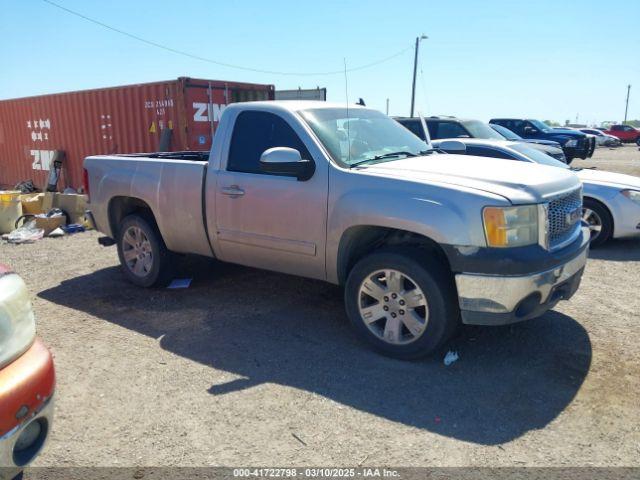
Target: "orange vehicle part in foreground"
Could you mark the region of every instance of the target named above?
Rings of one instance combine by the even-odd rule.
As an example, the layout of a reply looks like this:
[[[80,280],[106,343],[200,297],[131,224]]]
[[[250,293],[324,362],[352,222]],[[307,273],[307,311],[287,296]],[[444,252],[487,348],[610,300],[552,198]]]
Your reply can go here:
[[[53,361],[51,353],[41,341],[36,339],[34,343],[28,350],[15,360],[0,370],[0,436],[22,423],[40,409],[53,393],[55,385],[55,374]]]

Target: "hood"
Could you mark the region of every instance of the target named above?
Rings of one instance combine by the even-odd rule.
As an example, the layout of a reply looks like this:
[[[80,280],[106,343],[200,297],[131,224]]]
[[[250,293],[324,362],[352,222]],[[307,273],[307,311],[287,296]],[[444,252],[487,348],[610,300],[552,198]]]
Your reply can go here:
[[[553,144],[552,145],[537,143],[533,143],[527,142],[529,147],[543,152],[552,155],[558,155],[564,152],[560,147],[560,145],[555,142],[548,142]]]
[[[572,130],[551,130],[546,134],[549,135],[554,139],[559,138],[563,138],[567,139],[572,138],[577,139],[586,138],[587,134],[578,131]]]
[[[580,187],[580,181],[572,171],[553,167],[524,162],[506,162],[502,159],[497,159],[467,155],[441,154],[433,154],[428,156],[415,157],[395,160],[366,166],[357,167],[366,173],[415,182],[448,184],[482,191],[502,196],[515,204],[541,203],[552,197]]]
[[[622,189],[631,189],[640,190],[640,177],[592,169],[583,169],[575,172],[582,182],[614,187]]]
[[[550,140],[534,139],[524,139],[524,137],[521,141],[528,143],[544,145],[551,146],[558,148],[560,148],[560,144],[558,142]]]

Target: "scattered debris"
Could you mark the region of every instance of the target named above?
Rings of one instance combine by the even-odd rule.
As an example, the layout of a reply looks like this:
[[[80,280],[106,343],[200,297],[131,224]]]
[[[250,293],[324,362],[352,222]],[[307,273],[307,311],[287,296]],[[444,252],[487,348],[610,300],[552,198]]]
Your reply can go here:
[[[14,230],[8,234],[7,239],[9,243],[19,244],[26,243],[31,243],[40,239],[44,237],[44,229],[38,228],[37,229],[36,222],[33,220],[27,222],[19,228]]]
[[[306,446],[308,445],[298,436],[295,433],[291,432],[291,435],[303,445]]]
[[[61,229],[63,228],[58,227],[49,233],[48,236],[53,238],[60,237],[65,235],[65,232]]]
[[[444,358],[444,364],[445,366],[449,366],[455,362],[459,359],[459,356],[457,352],[453,351],[449,350],[451,351],[448,351]]]
[[[169,284],[167,288],[170,289],[176,289],[189,288],[190,285],[192,281],[192,278],[188,278],[184,279],[175,279]]]
[[[85,227],[80,224],[74,223],[62,227],[64,231],[68,234],[83,232],[85,231]]]

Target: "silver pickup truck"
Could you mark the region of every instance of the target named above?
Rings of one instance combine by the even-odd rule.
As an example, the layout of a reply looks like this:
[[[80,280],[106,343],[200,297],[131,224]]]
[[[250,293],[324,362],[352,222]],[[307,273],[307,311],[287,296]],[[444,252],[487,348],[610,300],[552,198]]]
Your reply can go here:
[[[92,156],[85,159],[86,189],[90,196],[89,206],[103,245],[116,244],[124,273],[134,284],[146,287],[165,284],[170,280],[173,253],[206,255],[224,261],[328,281],[344,286],[346,311],[357,333],[380,352],[404,359],[427,354],[442,346],[459,324],[500,325],[537,317],[577,291],[586,261],[589,235],[580,220],[582,196],[580,180],[571,172],[538,165],[439,153],[390,118],[372,109],[316,102],[257,102],[232,104],[224,111],[210,152],[180,152],[133,155]]]

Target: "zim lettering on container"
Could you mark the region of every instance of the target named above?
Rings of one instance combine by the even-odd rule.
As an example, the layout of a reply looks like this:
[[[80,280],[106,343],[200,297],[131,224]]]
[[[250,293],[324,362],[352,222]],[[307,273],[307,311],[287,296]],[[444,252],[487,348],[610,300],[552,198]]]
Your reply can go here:
[[[65,151],[65,186],[77,188],[82,185],[82,167],[85,156],[101,154],[154,152],[162,148],[168,151],[193,150],[208,150],[222,113],[229,103],[248,101],[269,100],[274,99],[274,86],[270,85],[196,79],[182,77],[175,80],[64,93],[0,101],[0,186],[12,186],[22,181],[32,179],[39,188],[45,186],[54,150]]]

